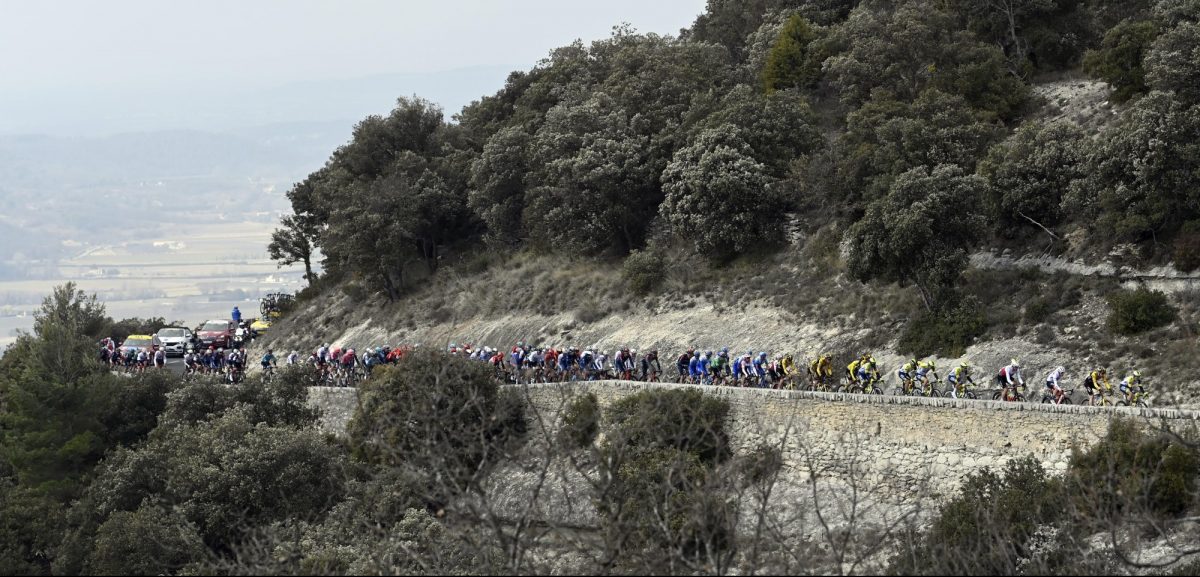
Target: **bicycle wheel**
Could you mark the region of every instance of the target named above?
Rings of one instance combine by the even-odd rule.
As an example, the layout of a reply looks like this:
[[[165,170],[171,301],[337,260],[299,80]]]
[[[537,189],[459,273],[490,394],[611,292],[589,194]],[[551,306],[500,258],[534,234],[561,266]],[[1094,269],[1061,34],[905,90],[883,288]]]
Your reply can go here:
[[[899,387],[895,387],[892,391],[892,396],[904,396],[903,390]]]
[[[1001,391],[998,390],[993,393],[992,400],[1000,400],[1001,398]]]

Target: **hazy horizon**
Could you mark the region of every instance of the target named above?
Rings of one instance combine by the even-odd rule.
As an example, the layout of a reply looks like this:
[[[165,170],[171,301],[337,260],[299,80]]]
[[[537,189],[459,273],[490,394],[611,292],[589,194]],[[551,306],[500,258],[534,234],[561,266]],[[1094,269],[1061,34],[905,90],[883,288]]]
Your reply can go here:
[[[335,4],[316,0],[261,0],[250,4],[228,0],[164,3],[151,0],[121,0],[103,3],[76,2],[30,3],[0,0],[0,74],[5,80],[0,96],[0,135],[29,134],[96,137],[122,133],[179,129],[225,131],[277,123],[355,121],[371,113],[387,113],[398,96],[416,94],[443,105],[448,117],[473,100],[500,89],[509,71],[529,69],[555,48],[579,39],[587,42],[609,36],[612,27],[626,22],[642,32],[676,34],[702,12],[705,0],[672,0],[654,3],[620,0],[601,3],[530,0],[514,3],[455,0],[435,2],[393,2],[362,0]]]

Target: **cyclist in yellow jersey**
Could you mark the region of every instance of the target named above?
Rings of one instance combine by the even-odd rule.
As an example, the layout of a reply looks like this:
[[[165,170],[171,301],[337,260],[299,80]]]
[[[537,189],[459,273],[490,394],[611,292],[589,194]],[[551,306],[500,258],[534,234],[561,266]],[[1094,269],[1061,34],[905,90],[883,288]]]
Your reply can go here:
[[[860,367],[864,364],[864,358],[857,358],[847,366],[848,379],[851,384],[859,384],[859,380],[858,375]]]
[[[782,359],[780,364],[785,377],[791,377],[797,372],[792,353],[787,353]]]
[[[815,381],[828,380],[833,374],[831,355],[827,354],[822,354],[821,356],[810,361],[808,367],[808,372],[811,380]]]
[[[1120,382],[1118,387],[1125,399],[1126,403],[1131,403],[1133,394],[1135,388],[1142,386],[1142,376],[1140,371],[1134,370],[1133,372]]]
[[[1102,395],[1102,390],[1111,392],[1112,386],[1107,377],[1106,369],[1099,368],[1088,375],[1084,382],[1084,386],[1089,395],[1089,404],[1095,404],[1096,397]]]
[[[896,375],[900,382],[906,394],[910,391],[914,382],[917,377],[918,369],[922,362],[917,359],[913,358],[906,363],[897,371]]]

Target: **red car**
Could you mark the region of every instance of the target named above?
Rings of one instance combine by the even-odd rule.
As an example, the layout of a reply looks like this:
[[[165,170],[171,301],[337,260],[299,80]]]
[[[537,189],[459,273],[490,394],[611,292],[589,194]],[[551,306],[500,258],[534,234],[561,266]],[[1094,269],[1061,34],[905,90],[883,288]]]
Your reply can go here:
[[[232,320],[210,320],[203,324],[196,332],[196,336],[200,344],[200,348],[205,349],[211,346],[219,348],[230,348],[233,342],[236,326]]]

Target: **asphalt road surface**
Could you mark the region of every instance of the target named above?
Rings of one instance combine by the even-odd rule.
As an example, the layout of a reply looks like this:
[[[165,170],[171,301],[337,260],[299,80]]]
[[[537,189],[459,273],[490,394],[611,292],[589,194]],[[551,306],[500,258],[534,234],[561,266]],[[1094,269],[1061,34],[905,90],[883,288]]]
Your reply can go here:
[[[185,365],[182,357],[174,357],[168,356],[166,362],[166,369],[178,375],[182,375],[185,370]]]

